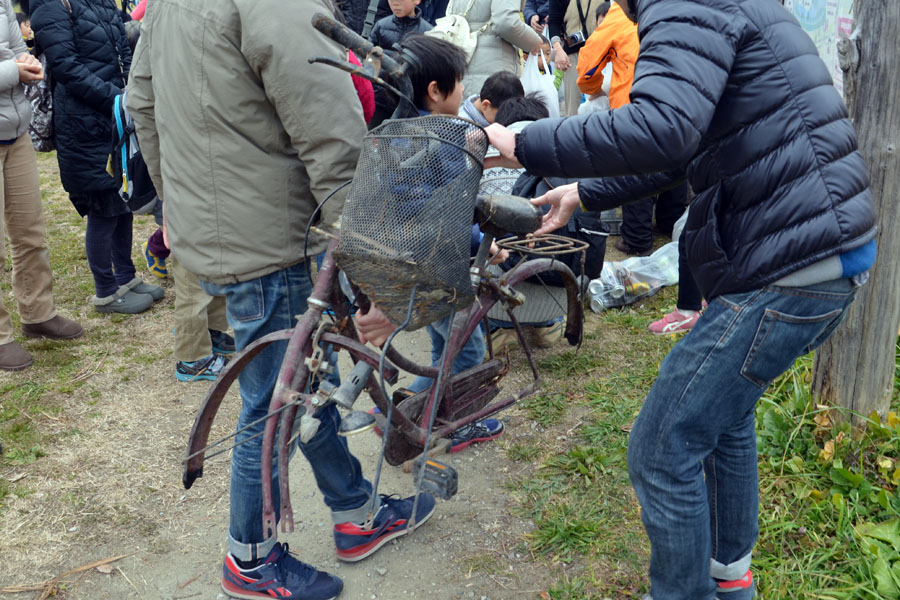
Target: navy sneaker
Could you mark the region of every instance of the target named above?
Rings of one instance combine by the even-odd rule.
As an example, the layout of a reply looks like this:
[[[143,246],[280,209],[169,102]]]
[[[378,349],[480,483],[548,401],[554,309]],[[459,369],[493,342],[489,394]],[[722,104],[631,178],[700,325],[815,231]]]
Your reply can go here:
[[[454,432],[451,437],[451,453],[461,452],[471,444],[493,440],[498,437],[503,433],[504,429],[503,423],[496,419],[489,418],[474,422],[459,429]]]
[[[408,533],[407,525],[412,513],[415,496],[402,499],[396,496],[381,495],[381,506],[374,519],[370,529],[353,523],[342,523],[334,527],[334,535],[338,558],[343,561],[354,562],[364,559],[374,553],[389,541]],[[419,498],[416,515],[415,529],[425,523],[435,511],[435,500],[429,493],[419,493]]]
[[[224,332],[210,329],[209,332],[212,345],[212,349],[215,354],[226,355],[231,354],[235,352],[235,341],[232,336]]]
[[[209,356],[192,362],[182,361],[176,361],[176,377],[178,381],[189,382],[201,380],[212,381],[217,378],[227,363],[228,359],[214,353]]]
[[[288,544],[277,543],[262,564],[252,569],[241,569],[231,554],[227,554],[223,566],[222,588],[230,597],[246,599],[267,598],[302,600],[331,600],[339,595],[344,584],[338,577],[317,569],[296,559],[289,551]]]

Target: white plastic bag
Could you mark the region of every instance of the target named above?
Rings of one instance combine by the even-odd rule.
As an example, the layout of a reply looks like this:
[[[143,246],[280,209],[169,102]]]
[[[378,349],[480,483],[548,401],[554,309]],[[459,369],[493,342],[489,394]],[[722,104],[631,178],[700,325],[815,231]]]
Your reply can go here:
[[[558,118],[560,114],[557,90],[554,81],[554,76],[549,67],[544,54],[541,50],[539,53],[530,53],[525,64],[521,81],[526,94],[534,92],[546,106],[551,118]],[[540,72],[539,60],[543,63],[544,73]]]
[[[608,96],[603,95],[596,98],[587,100],[581,103],[578,108],[577,114],[582,115],[594,112],[607,112],[610,108]]]
[[[676,241],[665,244],[648,257],[633,257],[617,262],[605,262],[599,278],[591,281],[588,286],[591,310],[598,313],[606,309],[628,305],[656,293],[664,286],[678,284],[678,245]]]

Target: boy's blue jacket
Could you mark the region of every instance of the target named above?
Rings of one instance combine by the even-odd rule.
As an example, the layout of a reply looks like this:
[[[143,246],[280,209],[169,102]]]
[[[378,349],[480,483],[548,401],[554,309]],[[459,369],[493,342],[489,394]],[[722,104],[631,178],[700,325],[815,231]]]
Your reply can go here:
[[[523,13],[525,23],[529,25],[532,17],[536,15],[542,20],[549,15],[549,10],[550,0],[526,0]]]

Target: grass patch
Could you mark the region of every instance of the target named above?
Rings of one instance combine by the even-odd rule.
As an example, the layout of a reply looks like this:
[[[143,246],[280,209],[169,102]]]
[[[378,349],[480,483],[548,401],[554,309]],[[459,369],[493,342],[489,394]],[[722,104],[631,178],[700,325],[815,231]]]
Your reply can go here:
[[[518,440],[506,449],[510,459],[535,465],[508,485],[522,514],[536,524],[525,539],[536,560],[557,576],[540,597],[556,599],[634,599],[646,592],[649,545],[640,520],[640,510],[628,480],[626,457],[629,430],[657,374],[661,360],[679,338],[647,335],[646,326],[672,305],[675,297],[667,290],[639,306],[588,316],[585,342],[578,353],[567,351],[540,359],[545,392],[519,403],[528,418],[546,428],[540,442]],[[836,600],[900,599],[900,420],[897,397],[900,392],[900,361],[897,366],[892,411],[885,424],[872,414],[865,432],[853,432],[834,410],[814,405],[809,394],[813,355],[803,357],[769,388],[756,407],[760,481],[760,537],[754,552],[753,567],[760,595],[768,599],[814,598]]]

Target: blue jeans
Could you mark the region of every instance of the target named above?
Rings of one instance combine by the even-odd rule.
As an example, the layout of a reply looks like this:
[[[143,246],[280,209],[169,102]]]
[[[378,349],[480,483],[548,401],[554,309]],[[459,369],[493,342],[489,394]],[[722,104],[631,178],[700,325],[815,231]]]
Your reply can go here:
[[[228,321],[234,332],[236,347],[238,351],[268,333],[294,327],[297,322],[295,316],[305,313],[311,288],[303,262],[286,269],[244,282],[222,285],[200,282],[209,295],[226,297]],[[308,443],[298,445],[310,464],[319,488],[336,524],[349,521],[360,522],[365,519],[372,486],[362,475],[360,463],[349,451],[345,438],[336,435],[341,417],[333,405],[316,413],[321,422],[318,432]],[[238,559],[247,561],[265,557],[276,542],[276,536],[263,540],[262,521],[261,461],[262,436],[234,448],[233,452],[230,501],[229,550]],[[241,427],[266,415],[287,345],[287,341],[270,344],[240,372],[239,378],[242,407],[237,427]],[[237,436],[238,443],[263,430],[266,425],[262,422]],[[273,468],[273,492],[276,511],[280,505],[276,464]]]
[[[642,508],[642,517],[651,545],[650,576],[652,600],[713,600],[716,588],[714,579],[733,580],[742,577],[750,566],[752,549],[758,534],[758,472],[754,425],[754,406],[769,384],[802,356],[820,345],[840,323],[857,290],[847,278],[798,288],[771,286],[745,293],[722,295],[713,301],[690,333],[669,352],[631,432],[628,451],[629,474]]]
[[[486,348],[483,324],[479,324],[464,345],[454,361],[451,373],[455,374],[482,363],[484,359]],[[448,316],[426,326],[432,343],[431,352],[432,366],[439,366],[441,356],[450,336],[450,317]],[[430,387],[433,380],[427,377],[420,376],[409,386],[409,390],[416,393],[424,390]]]

